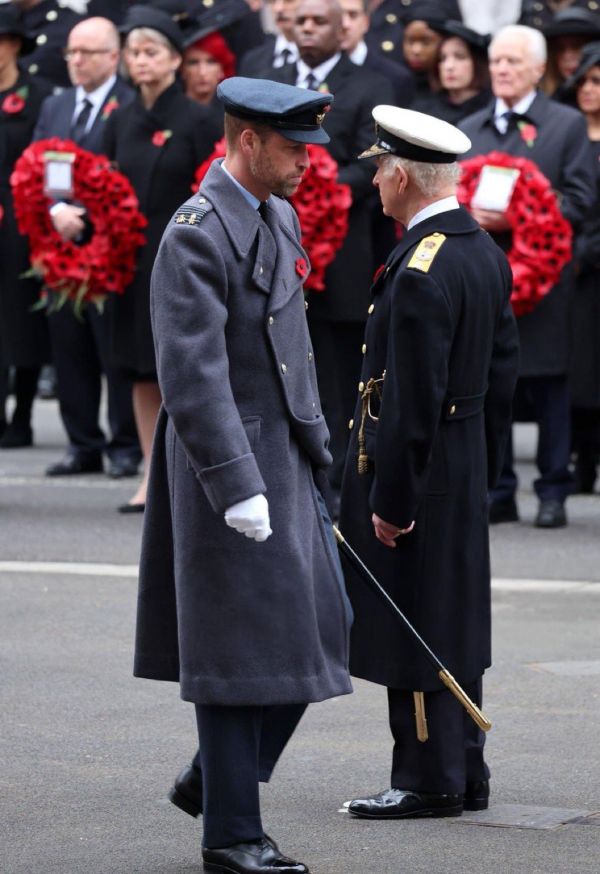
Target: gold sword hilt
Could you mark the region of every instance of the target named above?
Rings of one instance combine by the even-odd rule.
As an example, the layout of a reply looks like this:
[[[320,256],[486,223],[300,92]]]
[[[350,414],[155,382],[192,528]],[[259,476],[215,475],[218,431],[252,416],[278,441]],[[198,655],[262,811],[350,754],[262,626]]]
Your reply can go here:
[[[469,697],[455,679],[445,668],[437,672],[440,679],[467,711],[476,724],[485,732],[489,731],[492,727],[492,723]]]

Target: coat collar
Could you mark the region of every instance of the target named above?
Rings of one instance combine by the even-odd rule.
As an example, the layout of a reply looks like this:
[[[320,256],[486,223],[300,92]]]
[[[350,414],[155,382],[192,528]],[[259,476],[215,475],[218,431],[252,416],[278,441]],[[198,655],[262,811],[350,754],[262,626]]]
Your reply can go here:
[[[222,170],[220,166],[221,160],[217,159],[212,163],[205,176],[199,191],[207,197],[220,219],[238,258],[242,259],[248,256],[262,220],[257,211],[252,208],[234,184]]]
[[[465,208],[461,207],[431,217],[420,222],[407,232],[388,258],[386,265],[388,269],[400,261],[408,251],[425,237],[436,232],[448,236],[469,234],[478,232],[481,228]]]
[[[547,117],[550,101],[548,97],[541,92],[537,92],[535,97],[527,112],[523,114],[523,118],[526,119],[536,126],[541,125]],[[495,113],[496,100],[494,97],[482,113],[481,123],[480,127],[489,126],[495,127],[494,121],[495,121],[494,113]]]

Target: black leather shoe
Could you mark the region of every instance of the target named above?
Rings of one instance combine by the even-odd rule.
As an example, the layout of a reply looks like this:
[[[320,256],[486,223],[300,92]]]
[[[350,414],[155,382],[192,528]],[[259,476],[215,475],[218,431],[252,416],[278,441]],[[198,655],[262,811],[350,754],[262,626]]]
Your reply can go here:
[[[0,440],[0,448],[5,449],[27,447],[32,446],[33,442],[33,433],[30,425],[21,425],[11,422],[6,428]]]
[[[488,809],[490,791],[489,784],[489,780],[482,780],[484,781],[467,782],[463,802],[464,810],[473,811]]]
[[[202,793],[203,789],[202,778],[192,766],[187,766],[180,773],[176,779],[168,795],[169,800],[177,807],[191,816],[196,818],[202,814]]]
[[[224,874],[310,874],[309,869],[303,864],[295,861],[283,855],[266,840],[262,840],[255,842],[242,843],[224,848],[204,848],[202,854],[205,871],[220,872]]]
[[[109,466],[107,474],[110,478],[118,479],[123,478],[136,476],[138,472],[138,463],[131,459],[124,458],[120,459],[110,460]]]
[[[563,503],[557,500],[544,500],[540,502],[537,516],[534,523],[536,527],[545,528],[556,528],[565,527],[567,524],[566,512]]]
[[[136,514],[145,512],[145,503],[127,503],[121,505],[117,507],[117,512],[124,514]]]
[[[514,499],[504,500],[491,501],[489,507],[488,516],[489,524],[495,524],[519,521],[519,516],[517,506]]]
[[[375,795],[353,800],[350,804],[348,810],[353,816],[365,818],[384,819],[430,817],[443,817],[460,816],[463,811],[463,794],[432,794],[392,788]]]
[[[71,454],[67,454],[62,460],[46,468],[46,476],[62,476],[75,475],[87,473],[99,473],[103,472],[102,457],[88,457]]]

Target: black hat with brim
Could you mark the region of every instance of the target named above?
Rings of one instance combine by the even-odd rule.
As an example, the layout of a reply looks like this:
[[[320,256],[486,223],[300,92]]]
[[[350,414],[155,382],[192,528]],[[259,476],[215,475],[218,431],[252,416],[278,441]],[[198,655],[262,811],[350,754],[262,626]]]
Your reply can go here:
[[[600,20],[598,13],[594,13],[586,9],[576,7],[557,12],[553,17],[552,21],[546,27],[542,29],[544,36],[548,39],[561,36],[575,36],[580,35],[594,37],[600,37]]]
[[[232,77],[220,83],[217,89],[217,96],[222,103],[227,114],[256,123],[267,125],[287,139],[304,144],[326,144],[331,139],[321,126],[334,97],[328,93],[303,89],[273,81],[240,77]]]
[[[439,26],[444,25],[445,17],[438,3],[433,0],[418,0],[418,2],[414,2],[408,10],[402,12],[402,22],[406,25],[414,21],[423,21],[433,29],[438,30]]]
[[[20,54],[23,55],[30,53],[36,46],[35,40],[27,34],[18,11],[12,4],[0,4],[0,36],[13,36],[19,38],[21,42]]]
[[[490,34],[482,34],[467,27],[461,22],[453,20],[448,20],[440,24],[431,24],[432,28],[442,35],[444,38],[451,37],[456,37],[462,39],[472,50],[481,54],[486,55],[491,39]]]
[[[172,46],[181,55],[183,51],[183,38],[181,30],[173,20],[170,15],[163,11],[149,6],[136,5],[129,8],[124,21],[118,28],[120,33],[125,37],[136,28],[149,28],[159,32],[168,39]]]
[[[570,77],[561,85],[557,96],[561,99],[572,95],[575,91],[580,80],[584,74],[594,66],[600,66],[600,41],[595,41],[589,43],[583,48],[579,65],[574,74]]]

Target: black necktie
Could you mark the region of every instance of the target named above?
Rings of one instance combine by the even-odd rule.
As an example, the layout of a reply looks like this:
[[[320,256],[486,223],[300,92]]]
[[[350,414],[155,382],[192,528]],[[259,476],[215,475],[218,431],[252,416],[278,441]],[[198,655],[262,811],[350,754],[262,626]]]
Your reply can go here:
[[[306,78],[306,85],[308,90],[318,91],[317,78],[311,73],[309,73]]]
[[[282,66],[284,66],[289,63],[290,63],[292,54],[289,48],[284,48],[280,54],[281,62]]]
[[[261,217],[265,223],[267,222],[268,208],[268,201],[262,201],[258,207],[258,211]]]
[[[83,102],[83,106],[71,127],[71,137],[76,143],[80,143],[85,135],[87,126],[93,106],[92,102],[86,98]]]

